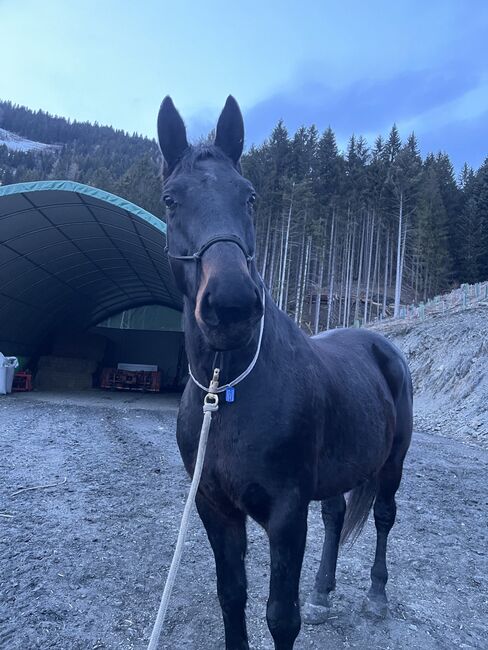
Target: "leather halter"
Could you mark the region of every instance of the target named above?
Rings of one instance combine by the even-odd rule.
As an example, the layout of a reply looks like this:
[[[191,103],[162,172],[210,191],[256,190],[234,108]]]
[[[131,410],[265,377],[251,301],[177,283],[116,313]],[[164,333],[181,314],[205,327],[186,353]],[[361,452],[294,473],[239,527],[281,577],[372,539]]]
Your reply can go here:
[[[242,240],[236,235],[228,234],[230,235],[217,235],[211,238],[201,246],[199,250],[191,255],[174,255],[170,253],[167,245],[165,249],[169,257],[176,260],[200,262],[203,255],[213,244],[220,242],[230,242],[236,244],[241,249],[245,256],[248,265],[253,261],[254,255],[249,254]]]

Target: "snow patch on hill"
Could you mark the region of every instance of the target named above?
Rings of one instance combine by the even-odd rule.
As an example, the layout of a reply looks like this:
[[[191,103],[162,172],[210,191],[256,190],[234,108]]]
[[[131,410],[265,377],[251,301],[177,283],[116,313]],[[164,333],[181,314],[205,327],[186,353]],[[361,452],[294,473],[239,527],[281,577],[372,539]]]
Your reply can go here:
[[[33,141],[8,131],[4,129],[0,128],[0,146],[5,145],[10,150],[22,152],[52,150],[51,151],[58,149],[61,145],[54,145]]]

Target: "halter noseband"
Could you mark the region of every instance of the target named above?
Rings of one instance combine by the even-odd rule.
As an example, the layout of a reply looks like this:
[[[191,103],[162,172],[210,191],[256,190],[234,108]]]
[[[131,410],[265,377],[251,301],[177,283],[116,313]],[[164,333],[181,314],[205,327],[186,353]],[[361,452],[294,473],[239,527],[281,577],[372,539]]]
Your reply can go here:
[[[201,246],[199,250],[191,255],[174,255],[170,253],[166,245],[165,251],[167,252],[168,256],[175,260],[200,262],[203,255],[213,244],[220,242],[230,242],[236,244],[241,249],[245,256],[248,266],[254,258],[254,255],[249,254],[242,240],[237,236],[230,234],[228,235],[217,235],[211,238]]]

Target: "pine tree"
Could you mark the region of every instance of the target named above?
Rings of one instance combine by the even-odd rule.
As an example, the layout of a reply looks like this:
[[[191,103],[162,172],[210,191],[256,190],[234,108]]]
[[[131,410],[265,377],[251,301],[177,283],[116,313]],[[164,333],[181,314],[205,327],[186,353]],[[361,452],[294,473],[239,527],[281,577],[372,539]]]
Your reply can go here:
[[[425,295],[438,293],[447,288],[449,264],[449,230],[448,215],[443,201],[434,158],[430,156],[425,163],[420,184],[418,209],[417,214],[417,241],[418,251],[423,262],[424,282]]]
[[[415,136],[411,134],[406,143],[398,152],[389,167],[387,183],[391,192],[394,207],[398,215],[397,219],[395,289],[394,316],[398,317],[400,313],[400,306],[402,291],[405,256],[410,222],[415,210],[421,171],[421,160]]]
[[[460,266],[459,253],[461,242],[459,238],[459,222],[461,210],[461,191],[457,185],[453,166],[447,153],[443,153],[439,152],[433,161],[438,182],[439,189],[446,212],[448,225],[448,246],[449,250],[450,266],[448,270],[448,280],[460,279],[457,270]]]

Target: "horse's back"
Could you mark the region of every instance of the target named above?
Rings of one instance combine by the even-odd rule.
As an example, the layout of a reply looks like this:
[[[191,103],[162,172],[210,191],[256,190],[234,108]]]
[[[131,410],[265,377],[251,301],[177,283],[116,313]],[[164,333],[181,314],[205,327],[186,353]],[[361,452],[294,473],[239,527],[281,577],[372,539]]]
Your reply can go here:
[[[354,328],[330,330],[310,338],[318,352],[326,358],[340,359],[341,363],[348,362],[360,367],[363,373],[367,372],[367,367],[373,360],[385,378],[395,401],[402,392],[403,387],[409,388],[411,384],[410,373],[405,359],[401,351],[392,343],[382,335],[370,330]]]
[[[314,336],[311,340],[316,350],[331,370],[345,374],[350,380],[350,390],[358,390],[359,385],[375,387],[375,380],[379,375],[383,379],[395,408],[395,438],[401,457],[409,447],[412,429],[412,382],[407,363],[401,351],[391,342],[379,333],[365,329],[351,328],[333,330]]]

